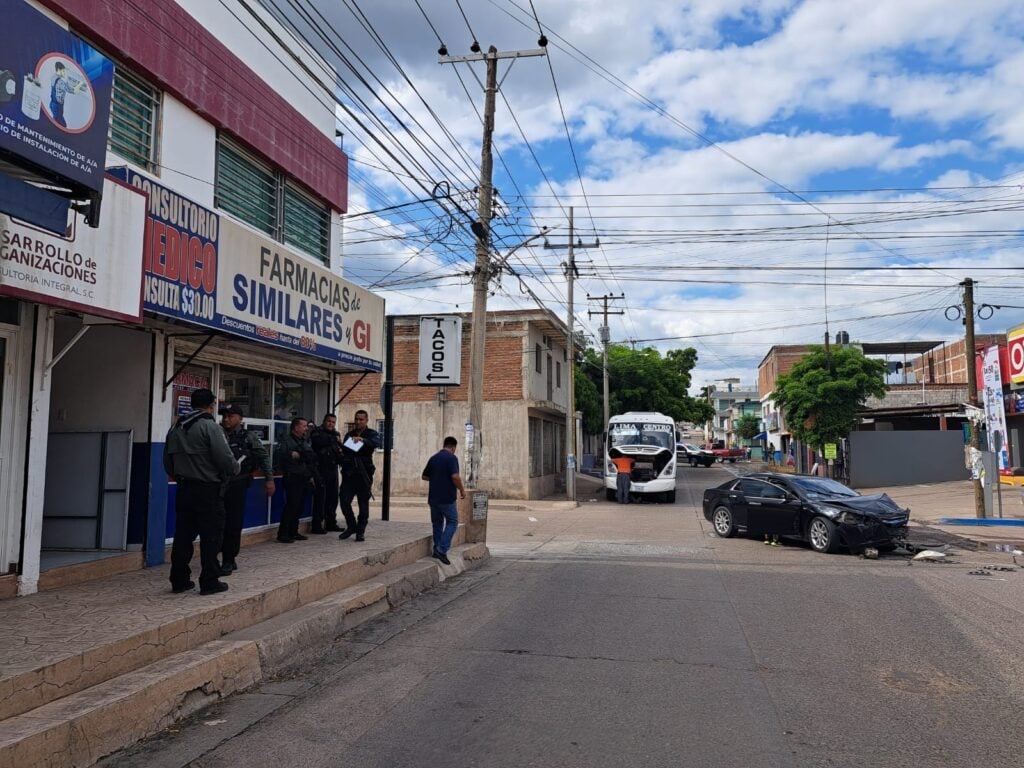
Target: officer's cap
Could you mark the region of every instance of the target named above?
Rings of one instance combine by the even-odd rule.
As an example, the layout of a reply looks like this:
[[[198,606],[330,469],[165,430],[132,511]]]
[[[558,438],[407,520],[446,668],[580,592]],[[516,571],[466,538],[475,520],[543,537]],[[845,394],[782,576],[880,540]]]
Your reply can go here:
[[[225,404],[220,408],[219,413],[221,416],[230,415],[237,415],[244,418],[244,412],[239,406],[230,404]]]

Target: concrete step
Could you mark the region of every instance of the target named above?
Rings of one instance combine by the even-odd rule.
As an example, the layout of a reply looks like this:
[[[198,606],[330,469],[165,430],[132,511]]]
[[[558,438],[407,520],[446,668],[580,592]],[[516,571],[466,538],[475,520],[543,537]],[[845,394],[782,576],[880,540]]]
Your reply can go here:
[[[406,566],[430,554],[431,537],[422,533],[425,526],[395,523],[382,530],[377,541],[350,547],[333,537],[333,546],[326,540],[305,543],[301,561],[295,562],[295,549],[271,543],[246,549],[242,557],[251,572],[229,577],[232,589],[215,597],[170,594],[164,568],[115,576],[109,579],[7,602],[0,606],[0,624],[13,631],[0,640],[0,720],[11,718],[88,688],[318,600],[393,569]]]
[[[57,768],[89,766],[110,754],[160,730],[212,702],[255,685],[324,650],[338,635],[485,560],[488,548],[480,543],[455,546],[449,555],[453,565],[446,566],[429,557],[388,569],[359,583],[206,642],[113,677],[0,722],[0,765],[24,768]]]

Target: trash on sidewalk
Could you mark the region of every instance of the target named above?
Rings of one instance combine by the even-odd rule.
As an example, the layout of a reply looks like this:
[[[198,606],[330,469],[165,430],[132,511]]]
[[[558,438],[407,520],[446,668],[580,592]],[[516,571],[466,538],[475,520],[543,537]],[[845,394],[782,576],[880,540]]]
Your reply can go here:
[[[869,559],[876,560],[879,558],[879,550],[876,548],[869,547],[864,549],[862,555],[865,559]]]
[[[924,550],[914,555],[912,559],[914,560],[933,561],[940,561],[947,557],[947,553],[934,550]]]
[[[534,517],[530,516],[528,517],[528,521],[534,523],[538,522],[538,519]]]

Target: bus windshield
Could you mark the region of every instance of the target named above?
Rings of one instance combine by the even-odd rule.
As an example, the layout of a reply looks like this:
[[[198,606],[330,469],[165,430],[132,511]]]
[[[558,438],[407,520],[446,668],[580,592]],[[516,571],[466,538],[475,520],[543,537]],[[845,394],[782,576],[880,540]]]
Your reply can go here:
[[[627,446],[649,445],[673,451],[675,445],[673,425],[663,424],[636,422],[629,423],[614,423],[609,426],[609,433],[608,445],[609,449]]]

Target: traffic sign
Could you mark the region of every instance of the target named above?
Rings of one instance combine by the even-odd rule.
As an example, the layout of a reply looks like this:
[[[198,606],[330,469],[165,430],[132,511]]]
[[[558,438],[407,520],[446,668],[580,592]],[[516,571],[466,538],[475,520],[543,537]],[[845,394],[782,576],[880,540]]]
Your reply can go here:
[[[462,318],[458,316],[421,316],[420,321],[419,350],[419,371],[418,384],[428,386],[460,385],[461,378]]]

